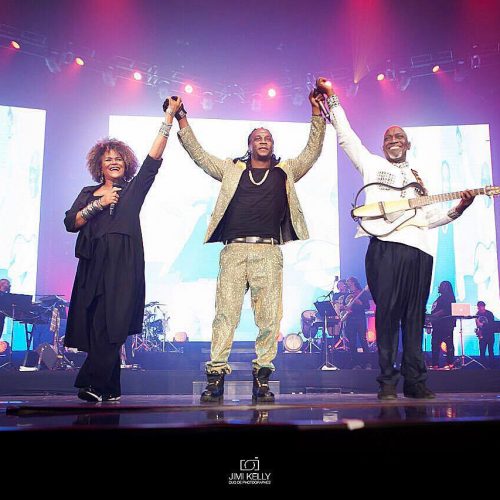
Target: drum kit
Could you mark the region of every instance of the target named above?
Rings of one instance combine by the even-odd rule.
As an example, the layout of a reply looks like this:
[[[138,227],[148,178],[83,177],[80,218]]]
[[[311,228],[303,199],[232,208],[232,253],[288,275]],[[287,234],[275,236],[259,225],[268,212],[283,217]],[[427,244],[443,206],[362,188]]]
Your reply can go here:
[[[133,339],[132,349],[135,354],[136,351],[157,352],[180,352],[180,349],[173,344],[168,338],[168,333],[170,332],[169,321],[170,318],[164,304],[155,301],[145,304],[143,326],[141,334],[135,335]]]

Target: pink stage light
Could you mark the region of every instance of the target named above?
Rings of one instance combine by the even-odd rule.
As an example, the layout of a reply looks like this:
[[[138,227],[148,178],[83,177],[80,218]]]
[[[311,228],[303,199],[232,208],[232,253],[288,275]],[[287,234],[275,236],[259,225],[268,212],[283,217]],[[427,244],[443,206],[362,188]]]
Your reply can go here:
[[[133,74],[133,78],[137,81],[143,80],[142,79],[142,75],[139,71],[135,71]]]
[[[379,73],[377,76],[377,80],[379,81],[383,81],[385,79],[385,75],[383,73]]]
[[[186,84],[184,88],[185,92],[188,94],[192,94],[194,90],[193,86],[190,84]]]
[[[15,49],[18,50],[22,47],[20,45],[17,41],[13,40],[10,42],[10,46]]]
[[[269,98],[273,98],[276,97],[277,93],[276,89],[271,87],[267,90],[267,94]]]
[[[433,74],[434,73],[436,73],[440,70],[440,66],[439,65],[435,65],[432,69]]]
[[[75,59],[75,63],[80,66],[84,66],[85,63],[83,59],[79,57],[76,57]]]

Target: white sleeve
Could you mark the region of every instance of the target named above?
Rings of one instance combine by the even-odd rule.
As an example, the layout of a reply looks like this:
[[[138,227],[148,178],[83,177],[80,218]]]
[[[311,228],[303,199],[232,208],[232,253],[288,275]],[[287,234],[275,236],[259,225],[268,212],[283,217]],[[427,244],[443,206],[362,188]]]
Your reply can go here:
[[[330,119],[337,133],[338,143],[346,153],[357,169],[363,175],[365,174],[365,170],[373,160],[373,154],[368,151],[352,128],[341,105],[331,106],[330,113]]]
[[[432,229],[437,227],[442,226],[454,221],[460,215],[453,209],[445,209],[429,206],[425,207],[422,207],[424,214],[428,224],[428,229]]]

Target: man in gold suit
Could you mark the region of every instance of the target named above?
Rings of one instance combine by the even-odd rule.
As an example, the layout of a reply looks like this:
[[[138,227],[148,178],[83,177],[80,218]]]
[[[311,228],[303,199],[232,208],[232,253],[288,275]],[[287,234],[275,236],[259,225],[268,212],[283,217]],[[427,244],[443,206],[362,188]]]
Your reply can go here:
[[[274,395],[269,389],[269,378],[274,369],[273,360],[276,356],[280,323],[282,316],[282,282],[283,260],[280,244],[310,237],[294,186],[311,168],[321,153],[325,130],[325,126],[317,100],[311,93],[309,97],[312,108],[311,128],[307,145],[296,158],[282,161],[274,155],[274,140],[269,130],[262,128],[253,129],[248,138],[248,151],[242,158],[222,160],[206,152],[197,141],[185,115],[179,119],[180,130],[178,134],[181,143],[195,163],[209,175],[222,183],[220,192],[206,234],[205,242],[223,242],[225,246],[221,252],[216,294],[216,310],[213,324],[210,360],[206,365],[208,384],[201,396],[201,402],[219,402],[223,400],[225,374],[232,372],[228,361],[235,330],[239,323],[244,295],[250,289],[255,321],[259,329],[255,344],[257,357],[252,361],[253,375],[253,402],[274,402]]]

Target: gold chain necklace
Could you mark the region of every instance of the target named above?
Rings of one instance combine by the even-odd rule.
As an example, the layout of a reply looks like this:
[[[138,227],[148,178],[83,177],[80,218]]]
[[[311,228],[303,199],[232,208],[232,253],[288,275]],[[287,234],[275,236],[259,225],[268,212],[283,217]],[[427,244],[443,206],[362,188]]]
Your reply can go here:
[[[254,185],[259,186],[263,184],[267,178],[270,170],[271,169],[267,170],[263,177],[261,181],[257,182],[254,179],[251,170],[249,170],[249,177],[251,181]]]

